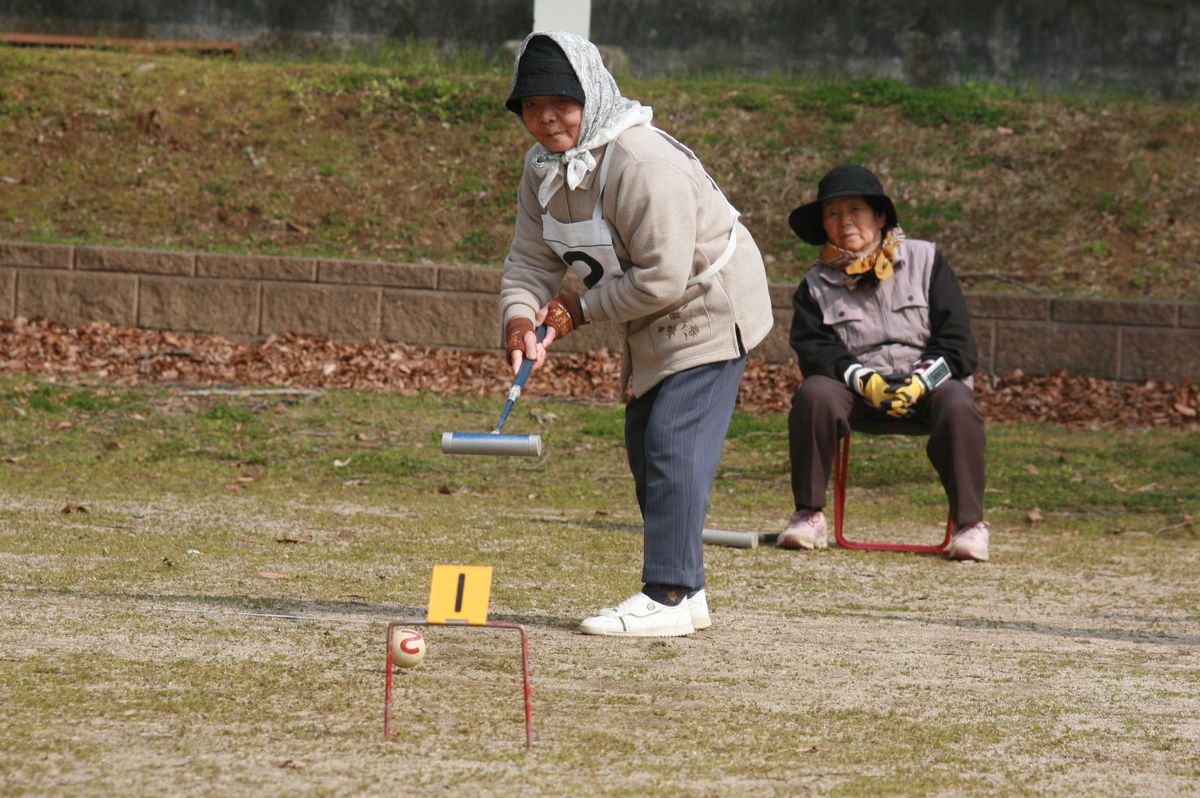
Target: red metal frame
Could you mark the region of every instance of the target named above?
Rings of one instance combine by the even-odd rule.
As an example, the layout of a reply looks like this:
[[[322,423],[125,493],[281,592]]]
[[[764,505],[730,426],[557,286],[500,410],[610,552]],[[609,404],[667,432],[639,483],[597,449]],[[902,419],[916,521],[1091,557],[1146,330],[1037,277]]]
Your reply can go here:
[[[843,533],[843,525],[850,452],[851,433],[849,431],[839,441],[834,464],[834,498],[835,536],[838,546],[850,549],[939,554],[944,552],[950,543],[953,527],[953,517],[948,513],[944,538],[940,544],[932,545],[848,540]]]
[[[512,629],[519,632],[521,640],[521,649],[524,704],[526,749],[532,746],[532,720],[531,687],[528,658],[528,641],[527,630],[523,625],[497,621],[488,621],[480,625],[452,622],[445,624],[429,622],[425,620],[411,619],[413,620],[395,620],[388,624],[386,638],[386,673],[385,684],[384,729],[385,739],[391,737],[391,713],[393,698],[393,673],[394,667],[392,645],[392,637],[396,628],[412,626],[436,626],[448,625],[472,628]]]

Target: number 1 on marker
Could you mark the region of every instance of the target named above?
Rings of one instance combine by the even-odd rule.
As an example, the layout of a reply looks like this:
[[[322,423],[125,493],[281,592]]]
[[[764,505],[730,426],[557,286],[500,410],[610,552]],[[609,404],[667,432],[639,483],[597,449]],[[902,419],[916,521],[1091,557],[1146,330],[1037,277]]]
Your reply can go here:
[[[492,566],[434,565],[428,607],[427,623],[440,624],[454,622],[481,625],[487,622]]]

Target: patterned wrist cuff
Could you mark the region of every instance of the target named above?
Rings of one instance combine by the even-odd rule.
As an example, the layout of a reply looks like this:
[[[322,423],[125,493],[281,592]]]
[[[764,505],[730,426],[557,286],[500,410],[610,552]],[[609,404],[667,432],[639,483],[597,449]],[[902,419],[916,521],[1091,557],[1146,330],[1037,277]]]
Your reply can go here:
[[[558,338],[565,337],[574,327],[573,321],[569,312],[561,302],[551,302],[549,308],[545,321],[545,323],[549,326],[555,329]]]

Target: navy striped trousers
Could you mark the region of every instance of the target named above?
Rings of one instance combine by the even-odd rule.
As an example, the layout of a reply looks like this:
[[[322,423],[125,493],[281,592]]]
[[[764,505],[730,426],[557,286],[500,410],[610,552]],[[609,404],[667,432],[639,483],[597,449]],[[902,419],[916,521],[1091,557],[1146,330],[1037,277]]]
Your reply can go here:
[[[630,400],[626,407],[625,435],[629,465],[635,481],[638,502],[644,521],[644,551],[643,582],[682,586],[693,590],[705,586],[702,532],[715,476],[746,362],[746,354],[734,359],[707,364],[670,375],[644,395]]]

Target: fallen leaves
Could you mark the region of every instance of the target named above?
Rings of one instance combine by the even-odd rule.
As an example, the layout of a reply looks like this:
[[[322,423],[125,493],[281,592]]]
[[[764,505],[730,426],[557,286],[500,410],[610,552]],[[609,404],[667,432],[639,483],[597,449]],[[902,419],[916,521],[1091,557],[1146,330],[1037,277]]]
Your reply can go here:
[[[100,322],[72,327],[42,320],[0,321],[0,374],[36,373],[48,377],[89,375],[122,386],[171,382],[216,386],[270,386],[300,392],[329,387],[411,394],[424,392],[503,397],[513,377],[499,352],[431,348],[381,341],[336,341],[292,334],[275,335],[258,342],[121,327]],[[1200,387],[1186,380],[1176,384],[1154,381],[1127,383],[1070,375],[1061,370],[1041,377],[1021,373],[976,375],[976,392],[982,413],[989,422],[1041,421],[1072,428],[1103,429],[1163,426],[1200,431]],[[585,353],[555,353],[524,389],[528,398],[567,397],[619,401],[620,355],[607,349]],[[801,377],[795,364],[752,359],[746,366],[738,406],[752,412],[787,412]],[[540,424],[553,424],[556,415],[538,410],[533,419]],[[135,412],[130,419],[145,420]]]

